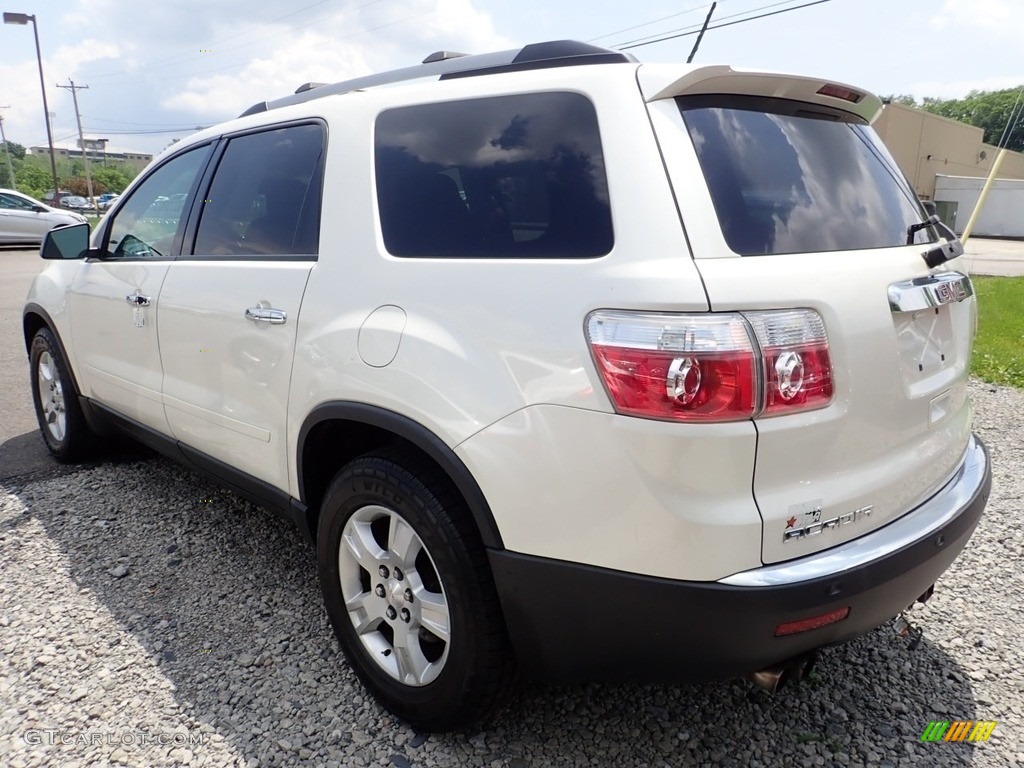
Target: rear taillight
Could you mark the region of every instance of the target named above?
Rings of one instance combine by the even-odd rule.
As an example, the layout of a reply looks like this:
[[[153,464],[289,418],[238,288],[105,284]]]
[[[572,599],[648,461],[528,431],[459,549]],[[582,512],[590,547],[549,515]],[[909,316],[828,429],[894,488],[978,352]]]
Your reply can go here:
[[[762,353],[765,388],[762,415],[771,416],[798,410],[810,410],[826,406],[832,399],[832,374],[828,342],[823,321],[817,313],[808,309],[744,313],[753,329]]]
[[[792,310],[730,314],[670,314],[601,310],[589,315],[586,328],[594,357],[611,400],[619,413],[652,418],[685,421],[731,421],[823,407],[832,397],[831,366],[823,322],[814,310]]]
[[[725,421],[747,419],[754,415],[756,404],[756,357],[747,325],[739,315],[688,315],[598,311],[588,317],[587,329],[594,355],[609,394],[620,413],[654,418],[687,421]]]

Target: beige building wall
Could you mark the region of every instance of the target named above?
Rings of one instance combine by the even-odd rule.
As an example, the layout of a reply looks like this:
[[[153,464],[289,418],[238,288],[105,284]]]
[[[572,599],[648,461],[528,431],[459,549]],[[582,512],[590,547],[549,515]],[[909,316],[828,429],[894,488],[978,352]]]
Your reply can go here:
[[[893,103],[885,106],[874,126],[921,199],[933,199],[936,175],[986,177],[998,152],[996,147],[983,143],[983,129],[902,105]],[[1010,152],[1004,160],[999,173],[999,178],[1024,179],[1024,153]]]

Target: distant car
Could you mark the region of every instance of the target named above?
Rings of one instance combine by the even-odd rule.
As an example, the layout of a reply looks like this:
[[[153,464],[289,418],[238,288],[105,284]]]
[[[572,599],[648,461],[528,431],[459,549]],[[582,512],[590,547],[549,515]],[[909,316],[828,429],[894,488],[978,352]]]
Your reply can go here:
[[[49,205],[54,205],[54,191],[51,189],[46,191],[42,197],[43,202]],[[60,197],[63,198],[71,195],[72,193],[68,190],[62,188],[59,192]]]
[[[120,197],[118,194],[104,194],[98,200],[98,206],[101,211],[109,210],[109,208],[116,204]]]
[[[59,226],[83,223],[87,220],[79,214],[50,207],[14,190],[0,189],[0,243],[40,243],[48,231]]]
[[[93,207],[89,200],[85,197],[72,195],[66,197],[62,197],[60,201],[60,207],[71,210],[85,210]]]

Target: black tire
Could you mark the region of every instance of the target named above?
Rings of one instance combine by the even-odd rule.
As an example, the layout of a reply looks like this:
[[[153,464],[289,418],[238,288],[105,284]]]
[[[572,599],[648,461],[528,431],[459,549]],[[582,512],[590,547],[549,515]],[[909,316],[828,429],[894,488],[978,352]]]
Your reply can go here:
[[[57,461],[64,463],[71,463],[81,461],[95,454],[98,446],[98,440],[88,427],[80,405],[74,383],[56,338],[49,328],[43,327],[34,335],[30,349],[30,381],[37,420],[46,446]]]
[[[317,549],[321,587],[331,623],[350,664],[366,687],[384,707],[420,731],[436,732],[465,728],[495,712],[511,689],[516,674],[505,625],[482,542],[465,503],[442,472],[416,458],[395,454],[368,455],[352,461],[337,474],[324,497],[319,521]],[[390,548],[391,528],[401,532],[406,522],[428,556],[417,555],[413,573],[394,573],[395,558],[387,578],[360,565],[349,546],[344,549],[345,563],[340,564],[342,538],[351,519],[350,539],[358,526],[379,545],[382,559],[362,560],[372,568],[404,547]],[[362,620],[364,626],[377,626],[358,634],[346,605],[344,589],[357,592],[371,606],[363,616],[399,607],[403,615]],[[448,641],[432,633],[428,607],[439,602],[446,604]],[[433,656],[420,680],[399,679],[404,670],[414,669],[411,653],[421,662]],[[404,594],[414,612],[410,623],[400,587],[416,582],[426,603]],[[423,605],[423,623],[415,612]],[[404,640],[396,633],[411,632]],[[384,586],[386,598],[376,591]],[[417,551],[413,542],[406,551]]]

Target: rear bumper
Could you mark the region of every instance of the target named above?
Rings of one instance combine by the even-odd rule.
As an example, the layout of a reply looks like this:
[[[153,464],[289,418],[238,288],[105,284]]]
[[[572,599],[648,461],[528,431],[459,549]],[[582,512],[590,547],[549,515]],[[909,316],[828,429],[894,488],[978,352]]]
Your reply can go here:
[[[894,522],[847,544],[791,562],[745,571],[715,582],[689,582],[656,578],[503,551],[488,552],[506,620],[521,669],[529,676],[555,681],[584,680],[626,680],[680,682],[721,679],[767,667],[823,645],[844,642],[870,631],[912,604],[947,569],[968,542],[987,501],[992,479],[987,452],[979,439],[972,437],[964,460],[952,479],[931,499]],[[847,618],[825,627],[783,637],[774,637],[777,625],[849,607]]]

